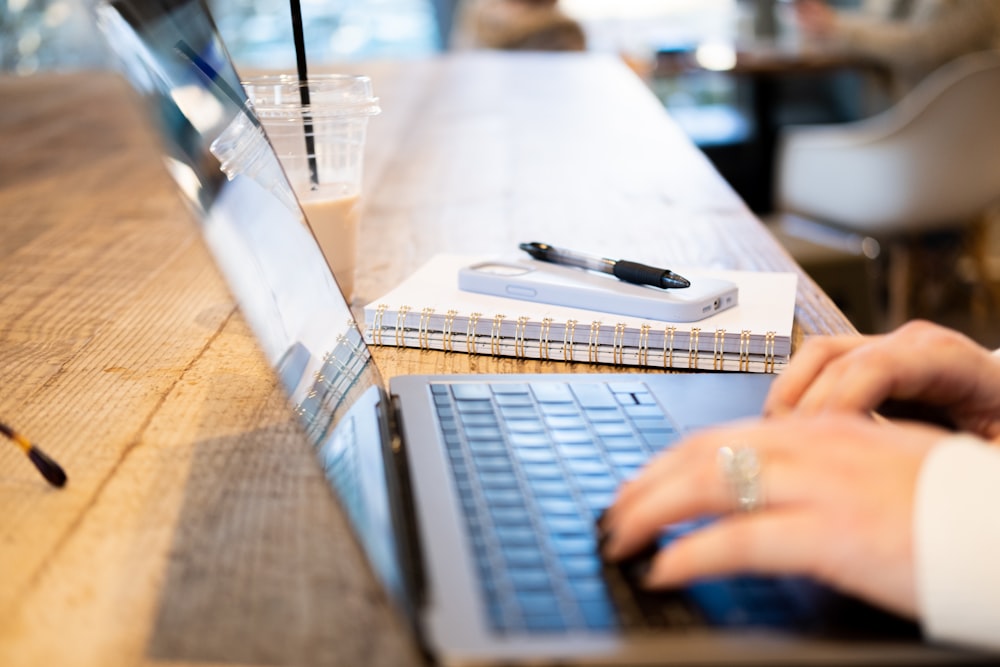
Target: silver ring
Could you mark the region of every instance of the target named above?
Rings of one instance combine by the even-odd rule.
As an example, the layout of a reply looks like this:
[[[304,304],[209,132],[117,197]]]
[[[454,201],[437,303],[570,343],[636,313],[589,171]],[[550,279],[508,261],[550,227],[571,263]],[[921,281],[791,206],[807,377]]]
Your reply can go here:
[[[763,494],[761,480],[761,462],[756,450],[748,446],[725,446],[718,449],[717,461],[735,500],[735,504],[740,511],[749,512],[756,510],[763,506]]]

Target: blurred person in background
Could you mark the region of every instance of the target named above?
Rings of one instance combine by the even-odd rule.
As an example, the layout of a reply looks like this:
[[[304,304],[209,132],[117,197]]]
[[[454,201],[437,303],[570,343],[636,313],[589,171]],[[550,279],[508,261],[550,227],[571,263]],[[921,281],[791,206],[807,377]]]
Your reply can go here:
[[[561,11],[557,0],[465,0],[459,5],[455,38],[452,45],[456,48],[481,48],[511,50],[557,51],[583,51],[586,46],[585,34],[579,23]]]
[[[836,10],[822,0],[796,0],[795,15],[799,30],[806,41],[828,48],[854,53],[885,64],[892,74],[892,96],[897,98],[911,88],[934,69],[963,54],[1000,47],[1000,0],[863,0],[857,11]]]

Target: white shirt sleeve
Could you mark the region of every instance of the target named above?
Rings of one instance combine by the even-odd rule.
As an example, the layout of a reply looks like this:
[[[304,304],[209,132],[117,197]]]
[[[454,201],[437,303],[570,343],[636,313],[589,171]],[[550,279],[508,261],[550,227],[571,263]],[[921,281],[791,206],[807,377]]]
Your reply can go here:
[[[932,449],[922,467],[916,491],[914,515],[914,551],[918,605],[924,634],[931,640],[999,650],[1000,646],[1000,447],[968,435],[957,435],[944,440]]]

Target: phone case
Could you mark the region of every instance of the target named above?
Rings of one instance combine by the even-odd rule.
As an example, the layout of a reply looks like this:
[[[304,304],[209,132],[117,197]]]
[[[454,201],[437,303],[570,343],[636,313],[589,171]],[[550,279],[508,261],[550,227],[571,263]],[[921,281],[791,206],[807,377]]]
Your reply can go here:
[[[529,259],[482,262],[465,267],[459,271],[459,286],[462,290],[557,305],[672,322],[696,322],[738,304],[738,286],[733,282],[714,278],[686,275],[691,281],[691,287],[680,289],[665,289],[623,282],[611,275]]]

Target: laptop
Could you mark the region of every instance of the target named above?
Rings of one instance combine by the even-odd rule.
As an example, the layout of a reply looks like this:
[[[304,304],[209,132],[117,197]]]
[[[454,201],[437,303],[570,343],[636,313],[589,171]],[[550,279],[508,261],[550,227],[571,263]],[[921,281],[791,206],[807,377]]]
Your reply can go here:
[[[199,0],[101,0],[96,8],[99,25],[163,139],[163,158],[260,345],[278,375],[376,576],[431,660],[450,665],[585,664],[780,664],[868,662],[914,664],[967,659],[971,656],[924,645],[915,626],[801,578],[733,577],[700,582],[683,589],[651,594],[635,584],[634,563],[606,566],[596,554],[594,519],[612,501],[617,486],[690,430],[759,412],[771,378],[762,374],[465,375],[396,377],[386,390],[355,320],[321,254],[272,149],[255,118],[211,17]]]

